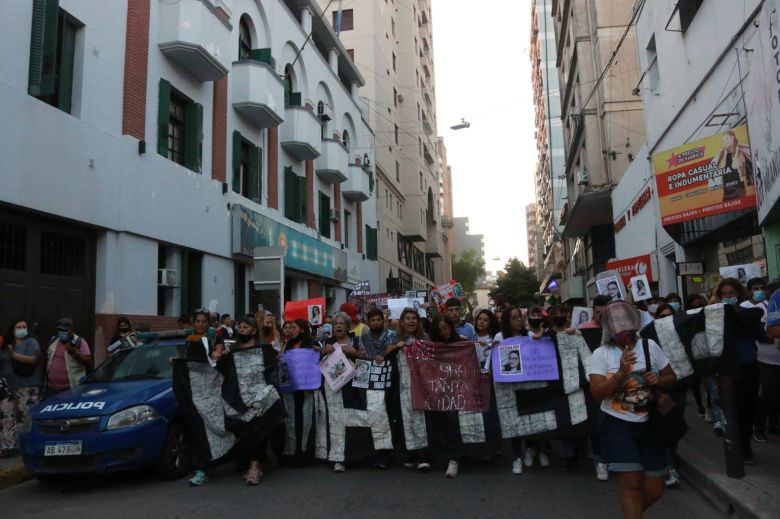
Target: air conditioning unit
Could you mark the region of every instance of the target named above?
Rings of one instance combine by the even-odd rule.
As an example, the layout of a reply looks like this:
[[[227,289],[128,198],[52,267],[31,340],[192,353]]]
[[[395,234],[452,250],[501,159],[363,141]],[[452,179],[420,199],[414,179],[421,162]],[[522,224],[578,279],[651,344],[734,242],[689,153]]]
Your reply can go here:
[[[178,274],[176,270],[168,269],[158,269],[158,287],[164,287],[173,288],[178,287]]]
[[[317,115],[320,119],[324,121],[328,121],[332,120],[333,116],[332,110],[329,105],[325,104],[324,102],[320,101],[317,105]]]
[[[578,170],[576,174],[576,181],[578,185],[587,185],[589,182],[589,177],[588,173],[586,169],[582,169],[584,170]]]
[[[329,219],[332,221],[339,221],[341,217],[340,212],[341,211],[335,208],[331,208],[329,212]]]
[[[326,288],[325,292],[326,298],[327,299],[332,300],[336,298],[336,289],[334,288]]]

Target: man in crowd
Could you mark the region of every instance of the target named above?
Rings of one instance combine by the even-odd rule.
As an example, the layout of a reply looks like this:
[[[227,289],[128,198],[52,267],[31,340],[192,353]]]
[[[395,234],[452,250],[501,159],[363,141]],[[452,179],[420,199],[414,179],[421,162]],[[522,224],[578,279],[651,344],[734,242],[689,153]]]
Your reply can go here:
[[[234,328],[233,328],[235,321],[230,314],[221,314],[221,326],[216,332],[221,335],[223,339],[232,339],[234,335]]]
[[[445,302],[446,313],[452,322],[456,323],[455,330],[456,332],[467,340],[472,341],[477,341],[477,335],[473,326],[462,319],[461,313],[461,303],[459,299],[454,297],[449,299]]]
[[[64,316],[57,323],[57,334],[48,346],[47,355],[47,377],[46,390],[44,394],[44,399],[48,398],[79,384],[81,378],[87,374],[87,369],[90,365],[92,360],[91,353],[87,341],[75,333],[73,320]]]

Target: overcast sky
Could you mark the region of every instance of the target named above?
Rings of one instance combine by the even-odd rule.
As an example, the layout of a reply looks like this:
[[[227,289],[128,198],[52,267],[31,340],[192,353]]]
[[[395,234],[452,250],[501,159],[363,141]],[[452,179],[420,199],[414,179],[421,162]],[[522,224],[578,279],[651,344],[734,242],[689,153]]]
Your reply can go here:
[[[432,0],[432,22],[434,49],[438,132],[444,139],[453,173],[454,216],[469,216],[471,234],[485,234],[486,269],[494,271],[502,267],[510,257],[517,256],[527,265],[527,243],[524,206],[534,201],[533,176],[537,156],[534,135],[534,114],[528,53],[531,15],[530,0]],[[464,116],[471,124],[471,128],[455,131],[448,129]]]

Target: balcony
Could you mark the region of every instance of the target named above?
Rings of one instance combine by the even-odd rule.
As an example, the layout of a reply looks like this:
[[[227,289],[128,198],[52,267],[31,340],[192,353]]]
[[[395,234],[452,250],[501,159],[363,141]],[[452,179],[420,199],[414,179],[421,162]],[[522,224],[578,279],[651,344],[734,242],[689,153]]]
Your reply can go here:
[[[432,135],[433,133],[433,129],[428,119],[424,117],[422,120],[423,129],[427,135]]]
[[[423,214],[423,197],[417,196],[408,196],[403,204],[403,209],[401,226],[398,232],[408,241],[413,242],[425,242],[427,238],[427,229],[425,220]]]
[[[283,149],[298,160],[311,160],[316,158],[320,155],[321,143],[321,122],[311,110],[300,106],[286,106],[284,122],[281,126],[280,142]]]
[[[373,188],[372,181],[370,174],[365,172],[361,164],[349,164],[348,169],[348,178],[342,185],[342,194],[345,199],[352,202],[363,202],[369,199],[371,193]]]
[[[284,84],[269,64],[255,60],[244,60],[233,63],[231,75],[233,107],[241,115],[258,128],[269,128],[277,126],[284,120]]]
[[[444,251],[441,238],[438,233],[434,232],[432,237],[427,240],[424,247],[424,251],[427,257],[434,259],[440,259],[444,257]]]
[[[561,223],[565,225],[562,235],[568,238],[575,238],[585,236],[592,227],[612,223],[611,185],[600,188],[589,188],[578,195],[569,212],[569,201],[564,206],[564,212],[561,217]]]
[[[428,165],[433,165],[434,161],[434,159],[428,148],[427,144],[423,144],[423,155]]]
[[[197,0],[160,1],[159,49],[170,59],[200,82],[212,81],[227,75],[232,42],[229,24],[221,19],[217,11],[208,2]]]
[[[446,229],[450,229],[454,228],[454,221],[452,217],[448,216],[442,216],[441,219],[441,223],[442,227]]]
[[[329,184],[337,184],[345,182],[348,178],[347,174],[349,167],[349,160],[348,151],[341,141],[333,139],[323,139],[321,147],[322,151],[321,155],[316,159],[315,166],[315,172],[320,179]]]

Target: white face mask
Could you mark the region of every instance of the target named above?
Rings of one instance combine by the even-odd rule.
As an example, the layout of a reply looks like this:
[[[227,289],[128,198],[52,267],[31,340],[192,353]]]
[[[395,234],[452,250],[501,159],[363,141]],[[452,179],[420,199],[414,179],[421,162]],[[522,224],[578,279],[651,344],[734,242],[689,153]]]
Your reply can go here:
[[[14,333],[15,337],[19,339],[23,339],[27,337],[28,333],[28,329],[26,328],[17,328],[19,329],[15,329]]]

